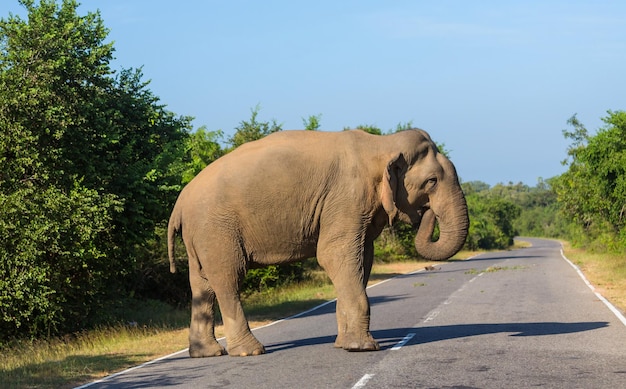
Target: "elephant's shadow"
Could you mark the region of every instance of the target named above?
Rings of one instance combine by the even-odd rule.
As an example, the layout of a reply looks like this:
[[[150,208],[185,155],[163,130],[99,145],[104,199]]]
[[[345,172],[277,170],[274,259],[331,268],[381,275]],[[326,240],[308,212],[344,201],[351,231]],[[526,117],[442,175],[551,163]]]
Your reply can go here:
[[[456,325],[387,329],[371,331],[374,338],[378,340],[382,351],[392,348],[410,334],[415,334],[403,347],[474,336],[501,333],[510,333],[510,336],[518,337],[554,335],[574,333],[595,330],[607,327],[609,322],[575,322],[571,323],[555,322],[537,322],[533,323],[462,324]],[[334,335],[323,336],[302,339],[281,343],[266,344],[266,351],[270,353],[292,348],[324,344],[332,344],[335,339]]]

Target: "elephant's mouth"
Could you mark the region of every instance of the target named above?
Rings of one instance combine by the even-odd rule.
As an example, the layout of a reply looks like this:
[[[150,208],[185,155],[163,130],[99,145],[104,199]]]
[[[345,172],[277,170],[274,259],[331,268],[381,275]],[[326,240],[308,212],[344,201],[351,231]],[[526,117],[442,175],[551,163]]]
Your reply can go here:
[[[423,216],[427,211],[431,209],[429,203],[426,203],[425,205],[420,208],[417,212],[417,220],[411,223],[412,228],[414,229],[418,229],[421,224]]]

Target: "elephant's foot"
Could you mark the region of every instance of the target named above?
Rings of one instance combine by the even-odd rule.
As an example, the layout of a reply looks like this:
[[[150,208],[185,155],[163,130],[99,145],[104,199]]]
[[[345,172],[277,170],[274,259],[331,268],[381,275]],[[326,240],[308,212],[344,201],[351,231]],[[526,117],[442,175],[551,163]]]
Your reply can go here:
[[[379,344],[373,338],[368,332],[367,335],[360,336],[356,335],[344,334],[337,337],[334,346],[337,348],[342,348],[345,350],[353,352],[360,351],[378,351],[380,348]]]
[[[198,342],[190,342],[189,351],[190,357],[195,358],[208,357],[221,356],[226,354],[225,349],[216,341],[212,341],[205,344]]]
[[[252,339],[246,343],[242,343],[233,345],[232,347],[228,346],[228,354],[231,356],[238,356],[242,357],[251,356],[257,356],[265,353],[265,347],[253,337]]]

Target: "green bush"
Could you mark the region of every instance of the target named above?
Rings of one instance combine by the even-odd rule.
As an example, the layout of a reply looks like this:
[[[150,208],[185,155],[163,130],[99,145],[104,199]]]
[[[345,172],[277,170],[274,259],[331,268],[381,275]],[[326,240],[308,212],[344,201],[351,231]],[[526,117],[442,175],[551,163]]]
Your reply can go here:
[[[415,248],[414,241],[416,230],[406,223],[401,222],[397,222],[391,227],[385,228],[379,237],[374,241],[374,252],[375,260],[379,262],[390,262],[406,260],[412,258],[417,258],[418,254]]]
[[[109,301],[125,298],[133,294],[144,244],[154,238],[156,226],[164,220],[180,188],[181,177],[169,168],[183,157],[190,117],[177,117],[167,110],[150,91],[139,70],[126,69],[116,72],[109,67],[114,45],[104,42],[108,33],[98,13],[77,14],[78,3],[72,0],[23,1],[28,14],[26,20],[14,15],[0,21],[0,168],[0,235],[3,239],[0,249],[0,338],[54,334],[87,327],[101,319],[107,319]]]
[[[583,231],[583,235],[576,236],[578,241],[596,242],[595,246],[605,246],[608,250],[622,252],[626,249],[626,111],[608,111],[608,116],[602,119],[605,125],[592,136],[574,114],[567,122],[574,128],[570,131],[564,130],[564,136],[573,142],[568,148],[568,159],[563,162],[569,167],[566,172],[553,180],[553,185],[558,198],[559,207],[567,219],[579,227],[578,232]]]
[[[109,210],[116,201],[110,196],[102,196],[93,190],[77,187],[67,194],[55,188],[41,189],[33,187],[25,187],[8,195],[0,194],[0,234],[3,238],[3,246],[0,252],[0,331],[4,340],[21,335],[35,336],[79,329],[85,326],[98,306],[103,304],[103,294],[115,274],[115,265],[103,259],[106,254],[100,242],[109,240],[111,230]]]
[[[271,265],[266,267],[249,269],[244,280],[242,291],[244,294],[257,291],[264,291],[269,290],[295,282],[300,282],[308,279],[310,275],[309,271],[317,266],[315,258],[309,260],[280,265]]]
[[[473,191],[471,187],[465,187],[466,199],[468,207],[470,222],[469,232],[465,247],[470,250],[491,249],[503,249],[513,245],[513,239],[518,233],[512,222],[521,214],[521,208],[500,194],[488,189],[483,189],[479,191]]]

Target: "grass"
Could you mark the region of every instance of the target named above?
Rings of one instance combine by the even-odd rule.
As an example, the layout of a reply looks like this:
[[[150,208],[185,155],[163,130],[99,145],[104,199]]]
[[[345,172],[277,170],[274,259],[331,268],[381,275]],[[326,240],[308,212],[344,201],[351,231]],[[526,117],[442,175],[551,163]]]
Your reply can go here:
[[[622,312],[626,312],[626,259],[624,255],[608,253],[600,253],[588,251],[571,247],[568,243],[563,243],[565,256],[578,266],[598,292],[610,301]]]
[[[132,323],[101,328],[53,339],[15,342],[0,350],[0,388],[70,388],[82,382],[86,382],[103,377],[111,373],[184,348],[186,342],[189,313],[182,311],[177,311],[164,304],[153,302],[144,305],[142,309],[136,309],[138,317],[147,316],[152,311],[152,317],[157,317],[160,321],[142,325]]]
[[[10,388],[67,388],[81,382],[85,382],[105,376],[112,372],[144,362],[159,355],[181,349],[186,337],[186,329],[181,329],[146,327],[137,328],[122,326],[116,326],[85,332],[74,336],[70,339],[59,339],[23,342],[12,345],[9,349],[3,350],[0,359],[0,386]]]
[[[507,266],[503,266],[505,267],[499,266],[491,266],[486,269],[485,268],[485,273],[490,273],[507,270],[514,270],[525,269],[525,267],[520,265],[511,267]]]

